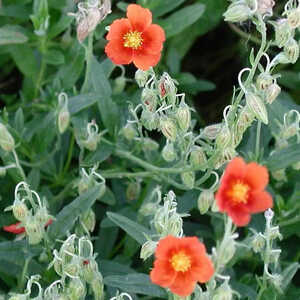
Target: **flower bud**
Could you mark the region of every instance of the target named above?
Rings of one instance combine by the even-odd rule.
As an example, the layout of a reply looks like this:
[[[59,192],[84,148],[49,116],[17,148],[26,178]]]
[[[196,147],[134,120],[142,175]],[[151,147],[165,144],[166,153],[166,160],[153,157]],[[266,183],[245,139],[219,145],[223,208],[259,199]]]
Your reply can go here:
[[[136,137],[137,137],[138,134],[135,128],[132,124],[128,123],[127,123],[125,127],[122,129],[122,133],[125,138],[130,141],[131,140],[132,140]]]
[[[145,138],[141,141],[143,141],[143,149],[146,151],[154,151],[158,150],[159,146],[159,144],[155,141],[150,138]]]
[[[102,275],[98,272],[97,275],[91,283],[91,287],[94,294],[94,299],[99,300],[103,300],[104,298],[104,287]]]
[[[262,72],[264,73],[259,74],[259,75],[256,80],[256,85],[259,90],[265,90],[267,89],[272,85],[273,81],[273,77],[268,73]]]
[[[231,133],[227,125],[224,125],[221,130],[218,134],[216,138],[216,146],[221,149],[223,149],[227,147],[231,141]]]
[[[185,173],[181,173],[181,179],[183,183],[187,188],[192,189],[194,187],[195,179],[195,173],[193,172],[183,172]]]
[[[278,150],[286,148],[289,145],[287,140],[282,138],[276,138],[275,147]]]
[[[286,172],[285,174],[285,169],[281,169],[271,172],[272,176],[276,181],[280,181],[285,182],[287,181]]]
[[[147,110],[151,112],[155,112],[157,105],[157,95],[154,89],[144,88],[141,96],[142,102],[147,109]]]
[[[5,177],[6,175],[6,168],[4,167],[0,167],[0,177]]]
[[[190,126],[191,120],[191,114],[188,105],[183,102],[182,102],[179,107],[176,113],[176,118],[179,126],[182,131],[186,132]]]
[[[292,31],[286,19],[281,19],[275,22],[270,22],[275,28],[275,42],[279,48],[282,48],[288,41],[292,36]]]
[[[168,225],[166,234],[169,235],[178,236],[182,233],[182,229],[183,223],[182,219],[179,215],[175,213],[170,217],[167,225]]]
[[[233,294],[232,290],[228,284],[227,282],[224,282],[216,291],[212,299],[213,300],[229,300],[233,299]]]
[[[281,240],[282,238],[282,236],[279,230],[279,226],[273,226],[272,228],[271,226],[269,233],[270,239],[277,239],[277,238]]]
[[[25,230],[28,237],[29,243],[29,244],[34,245],[40,243],[43,237],[44,231],[44,227],[40,225],[40,223],[34,218],[30,217],[28,221],[28,218],[26,219]]]
[[[79,23],[77,26],[77,38],[80,43],[82,43],[87,36],[88,36],[89,32],[89,26],[87,18],[83,18]]]
[[[227,241],[226,247],[225,245],[222,252],[223,253],[218,253],[220,263],[224,266],[225,265],[229,262],[234,255],[236,249],[235,244],[235,242],[233,238],[231,237],[229,237]]]
[[[149,71],[145,71],[138,69],[135,74],[135,79],[139,87],[141,88],[145,86],[147,82],[149,74]]]
[[[157,246],[157,242],[151,241],[153,240],[149,240],[143,244],[141,249],[140,256],[141,259],[145,260],[154,254],[155,250]]]
[[[159,117],[157,113],[153,113],[145,109],[142,111],[141,120],[141,121],[145,128],[151,131],[157,129],[159,125]]]
[[[271,249],[270,256],[270,263],[274,263],[276,266],[278,263],[279,257],[281,253],[281,249],[273,249],[272,251]]]
[[[81,222],[82,222],[85,227],[89,232],[93,232],[94,229],[96,224],[96,218],[95,214],[92,209],[90,209],[84,214],[80,217]]]
[[[298,7],[299,8],[292,9],[288,11],[287,17],[287,21],[290,27],[294,29],[295,29],[300,26],[300,8]]]
[[[234,3],[232,4],[231,4],[223,15],[225,17],[225,21],[230,22],[242,22],[248,20],[252,15],[252,14],[251,10],[247,4],[243,3]]]
[[[97,148],[98,144],[100,141],[100,136],[98,135],[91,135],[85,140],[81,141],[81,142],[84,147],[90,151],[95,151]]]
[[[136,182],[130,182],[128,186],[127,185],[126,194],[126,198],[130,201],[137,200],[139,198],[141,190],[141,185],[139,181],[134,181]]]
[[[246,101],[247,105],[252,112],[258,120],[261,120],[264,124],[268,124],[268,116],[267,111],[263,102],[262,99],[253,93],[251,92],[247,92],[245,96],[246,96]]]
[[[60,134],[64,133],[67,128],[68,128],[70,120],[70,114],[66,106],[64,106],[59,113],[58,118],[58,126]]]
[[[72,259],[70,263],[66,264],[63,266],[63,270],[67,275],[71,277],[75,277],[78,276],[78,275],[80,271],[80,266],[79,266],[77,261],[76,259]]]
[[[262,15],[266,15],[271,16],[273,15],[273,6],[275,5],[275,1],[273,0],[258,0],[258,7],[257,11]]]
[[[294,123],[290,125],[289,126],[284,128],[282,132],[282,136],[284,139],[288,139],[296,135],[297,135],[297,134],[299,130],[299,125],[296,123]]]
[[[84,298],[86,294],[86,289],[85,285],[81,280],[76,278],[72,278],[69,284],[68,289],[68,293],[67,293],[70,299],[71,300],[79,300]]]
[[[158,208],[158,205],[154,203],[150,203],[152,202],[144,204],[143,204],[141,208],[139,209],[139,213],[144,216],[148,216],[153,215],[155,214]]]
[[[284,53],[288,59],[291,63],[295,63],[298,60],[299,56],[299,47],[298,42],[294,39],[292,38],[288,40],[288,41],[284,46]]]
[[[220,123],[216,124],[214,124],[212,125],[206,126],[202,132],[203,139],[204,138],[211,140],[214,140],[218,134],[221,130],[222,128],[222,124]]]
[[[189,159],[190,163],[193,167],[198,167],[203,165],[204,167],[200,169],[204,169],[203,170],[207,167],[204,166],[207,164],[207,159],[204,151],[203,148],[202,148],[198,146],[193,146],[191,150]]]
[[[214,193],[210,190],[203,190],[199,195],[197,203],[198,204],[198,208],[201,214],[205,214],[207,212],[214,201]]]
[[[169,140],[173,142],[176,140],[177,133],[177,129],[175,123],[170,119],[166,117],[160,120],[160,128],[164,136]]]
[[[90,9],[89,8],[87,17],[88,25],[88,31],[89,33],[95,30],[96,28],[96,27],[101,20],[101,15],[100,10],[96,7]]]
[[[255,253],[261,252],[264,249],[265,245],[265,240],[264,236],[260,233],[258,234],[257,234],[254,238],[251,243],[252,248]]]
[[[118,77],[114,80],[113,95],[117,95],[120,94],[124,91],[126,84],[126,78],[124,76],[120,76]]]
[[[177,89],[175,85],[176,81],[171,78],[168,73],[164,72],[159,81],[158,86],[160,92],[160,96],[163,100],[166,97],[168,97],[170,101],[170,103],[174,103],[176,99],[176,95]]]
[[[91,180],[87,177],[85,176],[81,178],[78,184],[78,194],[80,195],[82,194],[89,189],[92,185]]]
[[[162,151],[162,156],[165,161],[170,162],[174,161],[177,157],[176,151],[175,151],[173,143],[168,143],[167,141],[167,143],[164,147]]]
[[[281,88],[280,87],[277,83],[273,83],[265,92],[265,99],[268,104],[272,104],[273,101],[278,97],[281,92]]]
[[[17,202],[13,205],[13,209],[12,207],[14,217],[19,221],[24,222],[28,215],[28,209],[26,205],[23,202],[19,201],[15,201]]]
[[[46,207],[39,207],[34,217],[37,222],[42,226],[45,226],[49,221],[51,218],[51,217],[48,213],[48,211]]]
[[[7,129],[4,125],[0,123],[0,147],[5,151],[9,152],[15,149],[15,143],[14,139]]]
[[[82,264],[81,271],[83,279],[87,282],[90,283],[94,280],[96,273],[98,273],[98,267],[97,262],[93,259],[90,260],[86,259],[82,261]]]

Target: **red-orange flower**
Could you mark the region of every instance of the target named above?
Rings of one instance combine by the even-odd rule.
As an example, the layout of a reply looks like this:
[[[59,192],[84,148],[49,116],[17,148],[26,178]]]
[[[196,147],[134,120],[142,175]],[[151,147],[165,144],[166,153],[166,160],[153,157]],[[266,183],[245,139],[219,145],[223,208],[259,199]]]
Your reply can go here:
[[[127,9],[127,18],[118,19],[113,22],[110,27],[109,32],[106,38],[109,42],[106,46],[105,51],[108,57],[116,64],[130,64],[132,61],[138,69],[147,70],[151,67],[155,66],[160,60],[163,43],[165,40],[165,35],[163,29],[158,25],[152,23],[152,14],[150,10],[135,4],[130,4]]]
[[[232,160],[227,166],[221,181],[220,187],[216,194],[216,198],[218,207],[221,212],[226,212],[237,226],[244,226],[249,223],[252,213],[256,213],[264,211],[273,206],[273,201],[271,196],[265,189],[269,180],[268,172],[267,168],[254,162],[247,164],[244,161],[240,156]]]
[[[17,222],[17,223],[7,226],[4,226],[3,229],[4,231],[16,234],[21,234],[25,232],[25,228],[21,226],[20,227],[21,222]],[[51,219],[45,224],[45,228],[46,227],[51,224],[53,223],[52,219]]]
[[[207,255],[205,246],[195,237],[187,237],[179,238],[172,236],[167,236],[159,241],[158,245],[155,252],[155,258],[154,267],[149,275],[152,282],[163,287],[168,288],[174,293],[182,297],[190,295],[193,291],[198,281],[204,283],[210,280],[214,272],[214,268],[211,260]]]

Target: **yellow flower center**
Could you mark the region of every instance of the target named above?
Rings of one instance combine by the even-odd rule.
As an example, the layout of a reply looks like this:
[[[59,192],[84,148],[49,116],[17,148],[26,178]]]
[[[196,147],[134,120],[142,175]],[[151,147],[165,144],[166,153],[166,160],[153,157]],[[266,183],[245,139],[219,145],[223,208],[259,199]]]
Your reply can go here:
[[[183,252],[182,251],[173,255],[171,259],[170,258],[170,262],[173,268],[176,272],[185,272],[189,270],[191,266],[191,262],[190,257]]]
[[[124,47],[133,48],[133,49],[137,49],[141,46],[143,42],[142,33],[137,31],[130,31],[123,36],[124,42]]]
[[[233,184],[231,188],[228,192],[227,194],[232,200],[235,204],[242,203],[247,203],[249,190],[250,188],[248,185],[240,181],[237,181],[237,182]]]

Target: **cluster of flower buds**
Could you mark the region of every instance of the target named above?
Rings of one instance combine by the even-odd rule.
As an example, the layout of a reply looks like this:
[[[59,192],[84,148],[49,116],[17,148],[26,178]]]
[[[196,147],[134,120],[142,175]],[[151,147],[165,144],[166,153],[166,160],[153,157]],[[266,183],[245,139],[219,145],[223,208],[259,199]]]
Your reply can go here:
[[[274,212],[269,208],[265,213],[266,224],[265,233],[258,233],[254,232],[254,236],[251,244],[252,248],[255,253],[260,253],[262,258],[264,261],[264,271],[266,275],[270,282],[274,284],[276,288],[280,289],[281,279],[280,274],[271,274],[269,271],[269,265],[272,264],[274,265],[274,269],[276,269],[278,264],[280,253],[281,255],[281,249],[273,249],[273,242],[277,239],[282,239],[282,235],[280,234],[279,227],[272,225],[272,220],[274,216]]]
[[[181,237],[183,234],[183,222],[182,217],[189,216],[186,214],[179,214],[177,211],[177,207],[176,196],[173,191],[169,191],[167,195],[163,199],[163,205],[159,205],[162,200],[161,193],[159,187],[154,190],[154,192],[152,195],[158,198],[156,202],[152,202],[153,197],[151,197],[150,201],[142,206],[140,210],[140,213],[147,216],[154,215],[153,219],[151,222],[153,225],[156,232],[155,236],[153,236],[154,241],[148,236],[149,240],[143,245],[141,250],[140,257],[145,260],[149,257],[154,253],[159,239],[163,238],[169,235],[177,237]]]
[[[60,134],[62,134],[65,132],[69,125],[70,121],[70,114],[68,108],[68,97],[66,93],[60,93],[58,97],[58,117],[57,121],[58,127]]]
[[[76,139],[78,144],[81,148],[85,148],[89,150],[90,151],[95,151],[97,148],[102,136],[108,131],[106,130],[99,132],[99,128],[95,121],[96,120],[93,120],[87,124],[86,129],[84,132],[76,132]]]
[[[44,200],[42,204],[39,195],[35,191],[31,190],[28,185],[24,182],[20,182],[15,189],[15,199],[12,205],[6,208],[5,211],[9,211],[12,210],[14,217],[20,222],[10,226],[5,227],[4,230],[12,232],[16,234],[25,232],[29,242],[29,244],[36,244],[40,243],[42,239],[46,237],[45,227],[52,223],[53,218],[48,212],[48,210]],[[31,206],[30,210],[25,203],[27,202]]]
[[[120,294],[118,290],[116,295],[117,296],[115,296],[109,299],[112,300],[132,300],[132,298],[129,294],[124,292]]]
[[[97,257],[93,252],[93,246],[90,240],[86,237],[77,238],[77,237],[74,233],[64,241],[59,251],[55,250],[53,251],[54,258],[49,268],[53,266],[56,272],[61,278],[46,289],[45,294],[53,295],[56,294],[58,298],[48,298],[51,299],[66,299],[61,296],[68,295],[67,299],[76,300],[85,299],[87,292],[87,285],[89,285],[94,295],[94,299],[99,300],[103,299],[103,288],[104,288],[102,276],[98,269],[98,265],[95,259]],[[63,288],[59,288],[60,285]]]
[[[13,151],[15,148],[15,143],[14,139],[10,133],[7,128],[4,124],[0,123],[0,146],[4,151],[9,152]]]
[[[77,28],[77,38],[79,42],[83,42],[86,37],[93,31],[94,31],[96,27],[101,21],[105,19],[108,14],[111,13],[111,0],[89,0],[78,3],[78,12],[74,13],[69,13],[70,16],[74,16],[76,18]]]
[[[254,15],[258,10],[258,3],[261,0],[232,0],[232,4],[230,4],[226,11],[223,15],[225,17],[225,21],[230,22],[242,22],[246,21],[254,16]],[[262,9],[261,5],[259,8]]]

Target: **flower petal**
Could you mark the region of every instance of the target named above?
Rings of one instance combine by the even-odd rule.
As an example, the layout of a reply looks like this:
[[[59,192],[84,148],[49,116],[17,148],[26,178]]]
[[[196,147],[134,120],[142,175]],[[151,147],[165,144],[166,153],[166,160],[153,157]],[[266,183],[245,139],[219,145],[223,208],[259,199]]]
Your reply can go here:
[[[159,260],[159,259],[154,262],[154,267],[151,272],[150,274],[150,278],[152,282],[159,285],[163,287],[168,287],[173,284],[174,281],[176,276],[176,272],[174,270],[171,266],[169,261],[165,260]]]
[[[231,177],[241,178],[241,180],[244,176],[246,171],[246,166],[247,166],[244,160],[240,157],[237,157],[235,158],[229,162],[224,173],[224,177],[230,176]],[[222,179],[223,181],[223,178]]]
[[[267,185],[269,181],[269,177],[267,168],[258,164],[254,162],[250,163],[246,166],[246,168],[245,181],[253,188],[259,190],[264,190]]]
[[[196,281],[192,281],[189,275],[189,272],[184,273],[182,272],[177,272],[176,278],[175,279],[172,285],[170,286],[169,287],[172,292],[182,297],[185,297],[191,294],[194,290],[196,285]]]
[[[273,201],[272,197],[268,192],[264,191],[257,191],[259,192],[255,192],[251,193],[251,194],[248,201],[247,206],[251,212],[251,213],[255,213],[262,212],[268,209],[273,207]]]
[[[5,231],[16,234],[20,234],[25,232],[25,228],[24,227],[20,227],[21,222],[18,222],[18,223],[7,226],[4,226],[3,229]]]
[[[133,55],[133,51],[131,48],[127,48],[123,46],[122,40],[118,40],[114,39],[110,41],[109,41],[105,48],[105,52],[110,59],[116,64],[128,64],[132,62]]]
[[[240,227],[248,225],[248,224],[250,221],[251,217],[249,213],[246,213],[241,211],[237,209],[233,209],[229,211],[228,210],[228,214],[231,218],[234,224]]]
[[[144,8],[139,5],[134,4],[130,4],[127,8],[127,17],[129,20],[132,26],[133,30],[136,30],[140,32],[144,32],[150,25],[152,22],[152,14],[150,10]]]
[[[212,262],[206,254],[206,253],[200,256],[197,261],[193,262],[193,266],[190,272],[191,274],[191,279],[203,283],[207,282],[210,280],[214,273],[214,267]]]
[[[123,19],[118,19],[113,22],[110,26],[110,28],[108,33],[106,37],[107,40],[119,39],[119,40],[123,39],[123,36],[132,29],[131,25],[128,19],[122,18]]]
[[[169,261],[171,255],[177,248],[178,242],[178,238],[170,235],[160,240],[157,247],[155,251],[155,256],[156,258],[161,260],[165,260]]]
[[[136,67],[140,69],[145,71],[154,66],[159,62],[161,55],[160,53],[154,54],[148,54],[141,51],[134,51],[133,56],[133,61]]]
[[[164,31],[159,25],[153,24],[152,23],[142,35],[143,39],[143,51],[148,52],[146,53],[156,54],[161,51],[163,47],[163,43],[165,40],[165,35]]]

